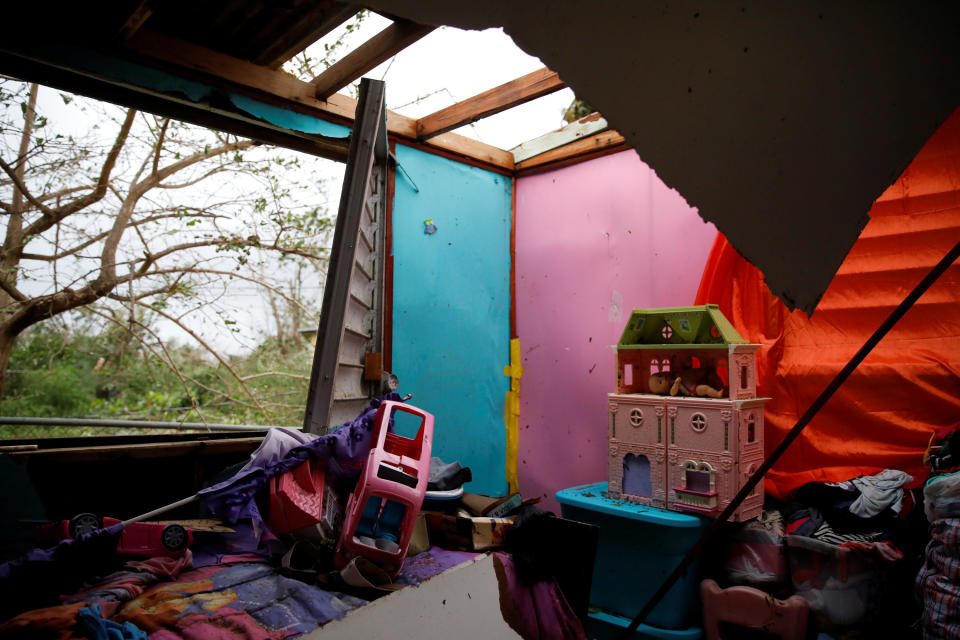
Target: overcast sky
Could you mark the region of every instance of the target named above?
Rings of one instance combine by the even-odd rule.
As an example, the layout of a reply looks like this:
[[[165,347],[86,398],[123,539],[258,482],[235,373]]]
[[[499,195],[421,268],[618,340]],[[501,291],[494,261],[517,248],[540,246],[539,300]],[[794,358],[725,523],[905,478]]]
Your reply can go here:
[[[521,51],[502,30],[468,31],[442,26],[366,75],[386,82],[388,107],[410,117],[419,118],[543,67],[541,61]],[[574,96],[568,88],[460,129],[458,133],[507,150],[563,125],[562,114]],[[237,284],[231,296],[220,303],[229,307],[240,331],[226,331],[221,321],[204,321],[198,315],[199,331],[220,350],[229,353],[241,353],[254,346],[272,332],[272,318],[261,295],[253,285]],[[81,113],[66,106],[57,91],[45,87],[39,94],[39,110],[66,133],[90,130],[98,120],[94,113]],[[340,194],[344,165],[332,161],[300,155],[308,176],[327,183],[326,196],[331,214],[336,214]],[[340,56],[388,26],[390,21],[376,14],[369,14],[360,29],[346,37],[347,46],[340,50]],[[323,46],[337,40],[344,33],[341,27],[307,50],[313,57],[323,57]],[[315,308],[319,309],[322,296],[321,283],[305,282],[304,294],[313,299]],[[185,339],[175,327],[160,325],[162,335]],[[23,283],[31,293],[39,293],[51,283]],[[112,127],[106,135],[113,136]]]

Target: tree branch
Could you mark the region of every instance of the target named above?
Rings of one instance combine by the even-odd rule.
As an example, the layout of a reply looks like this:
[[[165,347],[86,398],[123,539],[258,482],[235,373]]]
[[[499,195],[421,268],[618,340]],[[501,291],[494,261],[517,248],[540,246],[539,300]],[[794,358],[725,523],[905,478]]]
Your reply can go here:
[[[25,236],[38,235],[66,217],[91,205],[103,198],[107,191],[110,183],[110,177],[120,152],[125,144],[137,112],[131,108],[127,113],[124,121],[111,149],[103,163],[96,186],[91,192],[55,209],[51,209],[38,201],[31,203],[43,212],[44,216],[30,224],[25,232]]]
[[[243,377],[243,381],[247,381],[263,377],[272,376],[285,377],[303,380],[309,382],[310,378],[311,377],[302,375],[275,371],[264,372]]]
[[[162,340],[147,326],[138,321],[133,321],[139,326],[152,335],[157,341],[163,351],[166,358],[159,355],[150,344],[147,343],[142,337],[131,331],[128,326],[118,320],[111,314],[107,314],[100,311],[91,305],[89,311],[119,326],[121,330],[131,335],[178,377],[187,395],[191,402],[192,408],[196,412],[199,419],[206,424],[206,420],[203,417],[198,404],[194,396],[186,383],[185,376],[174,363]]]
[[[223,356],[215,350],[195,332],[174,317],[160,309],[156,309],[138,299],[137,304],[141,306],[149,308],[159,315],[175,323],[178,327],[186,332],[198,343],[212,355],[216,358],[238,383],[244,392],[246,396],[250,398],[260,412],[268,421],[272,421],[273,417],[269,412],[249,389],[242,378]]]
[[[107,237],[110,232],[103,232],[95,236],[90,238],[81,244],[54,255],[48,255],[28,253],[23,253],[20,257],[24,260],[28,260],[50,262],[72,255]],[[170,213],[172,214],[157,215],[148,217],[141,220],[130,222],[129,227],[137,227],[161,220],[181,217],[179,213]],[[226,217],[218,214],[195,213],[192,217],[201,218],[217,219]],[[190,209],[187,207],[181,207],[177,210]]]
[[[164,118],[161,127],[155,147],[155,151],[153,163],[153,174],[157,174],[160,157],[167,128],[169,124],[169,118]]]
[[[28,301],[28,297],[17,289],[17,288],[13,283],[12,279],[0,277],[0,289],[1,289],[17,302],[23,303]]]

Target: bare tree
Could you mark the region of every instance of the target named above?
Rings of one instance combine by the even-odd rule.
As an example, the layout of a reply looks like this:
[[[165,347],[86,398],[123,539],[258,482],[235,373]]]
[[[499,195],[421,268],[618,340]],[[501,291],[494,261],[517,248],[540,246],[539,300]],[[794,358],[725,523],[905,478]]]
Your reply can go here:
[[[62,94],[62,106],[55,91],[0,78],[0,213],[7,224],[0,253],[0,398],[14,340],[28,327],[79,308],[88,309],[114,326],[124,328],[134,341],[150,343],[168,367],[155,331],[146,325],[158,318],[181,329],[234,373],[228,360],[197,331],[195,317],[206,314],[229,327],[237,322],[216,305],[231,296],[229,283],[241,281],[268,291],[272,298],[304,313],[302,302],[282,284],[305,266],[319,274],[325,261],[332,224],[320,192],[314,188],[312,201],[303,203],[296,186],[320,181],[307,173],[296,154],[261,147],[255,142],[131,110],[122,110]],[[269,420],[269,413],[236,374],[239,391]],[[82,133],[57,125],[64,118],[89,122]]]

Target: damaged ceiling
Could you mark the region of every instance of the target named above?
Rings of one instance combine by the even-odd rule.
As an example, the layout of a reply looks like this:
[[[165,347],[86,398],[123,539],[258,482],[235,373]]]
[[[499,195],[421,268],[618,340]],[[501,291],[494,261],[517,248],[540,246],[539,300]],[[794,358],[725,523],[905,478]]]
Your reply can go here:
[[[104,0],[95,10],[66,0],[45,0],[43,28],[14,29],[0,45],[0,72],[343,161],[356,101],[339,91],[442,25],[473,29],[502,26],[519,46],[548,66],[418,119],[387,112],[389,135],[515,176],[560,165],[562,160],[631,147],[764,273],[769,288],[789,306],[811,314],[865,223],[872,203],[895,180],[934,131],[960,103],[960,3],[924,1],[761,3],[636,2],[631,0],[601,0],[590,3],[496,0],[474,3],[439,0],[370,0],[364,3],[393,22],[308,82],[283,72],[284,62],[364,7],[334,0]],[[542,139],[509,152],[458,134],[459,128],[568,86],[599,112],[571,126],[572,135],[544,146]],[[33,5],[12,4],[6,16],[11,26],[37,23]]]
[[[789,306],[811,313],[865,224],[872,203],[898,176],[929,137],[960,103],[960,4],[929,2],[872,2],[734,3],[601,1],[591,3],[497,0],[469,3],[440,0],[372,0],[371,8],[421,23],[475,29],[502,26],[521,48],[540,59],[615,127],[669,186],[673,187],[728,237],[732,244],[764,273],[769,287]]]

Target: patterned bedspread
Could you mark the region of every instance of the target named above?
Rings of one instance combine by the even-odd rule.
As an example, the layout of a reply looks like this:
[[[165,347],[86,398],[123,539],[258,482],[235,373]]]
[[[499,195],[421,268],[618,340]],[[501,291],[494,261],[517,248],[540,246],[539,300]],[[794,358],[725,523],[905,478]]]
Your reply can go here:
[[[178,571],[181,567],[164,566],[164,570],[142,563],[129,563],[123,570],[86,585],[80,592],[61,596],[62,605],[27,612],[0,625],[0,638],[21,637],[43,637],[61,640],[86,637],[76,623],[79,609],[88,604],[98,604],[104,618],[120,623],[130,623],[154,640],[197,639],[232,640],[289,638],[306,633],[365,604],[365,600],[345,594],[333,592],[281,575],[277,567],[266,560],[231,562]],[[408,559],[396,582],[409,585],[417,584],[477,555],[435,548]]]

